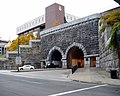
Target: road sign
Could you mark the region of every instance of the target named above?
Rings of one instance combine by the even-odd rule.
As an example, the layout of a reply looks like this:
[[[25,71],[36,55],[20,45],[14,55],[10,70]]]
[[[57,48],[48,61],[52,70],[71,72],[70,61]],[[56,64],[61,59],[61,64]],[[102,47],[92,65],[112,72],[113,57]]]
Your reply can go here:
[[[21,59],[21,57],[16,57],[16,64],[22,64]]]

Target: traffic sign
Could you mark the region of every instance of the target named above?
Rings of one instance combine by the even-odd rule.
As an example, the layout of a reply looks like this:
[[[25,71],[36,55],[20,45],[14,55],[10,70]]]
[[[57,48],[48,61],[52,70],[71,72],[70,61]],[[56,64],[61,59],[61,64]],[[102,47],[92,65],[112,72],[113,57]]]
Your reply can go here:
[[[20,64],[18,65],[22,64],[21,59],[21,57],[16,57],[16,64]]]

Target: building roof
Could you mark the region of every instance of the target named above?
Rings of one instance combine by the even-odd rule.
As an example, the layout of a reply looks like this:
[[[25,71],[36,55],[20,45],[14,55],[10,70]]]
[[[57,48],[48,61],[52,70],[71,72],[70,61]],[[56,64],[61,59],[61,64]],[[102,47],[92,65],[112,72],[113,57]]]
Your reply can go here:
[[[116,2],[120,5],[120,0],[113,0]]]
[[[8,43],[8,41],[2,40],[0,40],[0,43]]]
[[[11,41],[9,41],[5,46],[5,48],[9,47],[11,45]]]
[[[3,47],[9,42],[7,41],[0,40],[0,47]]]
[[[24,24],[16,28],[16,34],[20,34],[35,27],[39,26],[43,24],[45,24],[45,15],[42,15],[38,17],[28,22],[27,22]],[[65,18],[67,22],[70,22],[75,20],[79,18],[75,16],[67,13],[65,13]]]

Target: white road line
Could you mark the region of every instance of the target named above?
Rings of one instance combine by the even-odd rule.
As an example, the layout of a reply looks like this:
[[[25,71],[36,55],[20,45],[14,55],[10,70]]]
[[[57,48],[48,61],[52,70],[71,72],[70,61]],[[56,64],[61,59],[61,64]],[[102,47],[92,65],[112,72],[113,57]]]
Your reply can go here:
[[[91,89],[97,88],[105,86],[107,86],[107,84],[103,84],[105,85],[99,85],[91,87],[79,89],[70,91],[60,93],[51,95],[47,95],[50,96],[59,96],[72,93],[83,91]]]

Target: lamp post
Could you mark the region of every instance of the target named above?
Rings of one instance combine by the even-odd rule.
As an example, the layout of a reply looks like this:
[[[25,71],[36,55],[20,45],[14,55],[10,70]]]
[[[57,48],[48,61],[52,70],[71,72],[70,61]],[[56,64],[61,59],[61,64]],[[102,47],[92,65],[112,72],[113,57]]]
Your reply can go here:
[[[17,69],[19,73],[19,64],[21,64],[21,59],[20,54],[19,50],[20,52],[19,47],[19,37],[20,37],[18,33],[18,53],[16,59]]]
[[[18,58],[20,54],[19,53],[19,33],[18,36]]]
[[[16,62],[17,64],[17,68],[19,73],[19,34],[18,35],[18,49],[17,60],[18,62]]]

